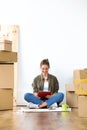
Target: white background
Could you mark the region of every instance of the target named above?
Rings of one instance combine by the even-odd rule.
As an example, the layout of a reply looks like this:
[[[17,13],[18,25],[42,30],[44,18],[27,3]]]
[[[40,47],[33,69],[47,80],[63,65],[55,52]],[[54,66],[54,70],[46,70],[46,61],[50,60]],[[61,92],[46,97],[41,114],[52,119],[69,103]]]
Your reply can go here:
[[[33,79],[36,75],[40,73],[40,69],[39,66],[40,62],[43,58],[47,58],[49,59],[51,68],[50,69],[50,73],[54,74],[58,78],[60,86],[60,91],[62,91],[65,95],[65,84],[68,83],[72,83],[73,81],[73,70],[78,69],[83,69],[87,67],[87,63],[86,59],[87,53],[87,46],[86,48],[87,42],[87,0],[21,0],[0,0],[0,24],[15,24],[19,25],[20,30],[19,31],[19,42],[18,63],[18,95],[17,104],[20,105],[26,104],[26,103],[23,98],[25,92],[32,92],[31,84]],[[65,102],[66,97],[63,101]]]

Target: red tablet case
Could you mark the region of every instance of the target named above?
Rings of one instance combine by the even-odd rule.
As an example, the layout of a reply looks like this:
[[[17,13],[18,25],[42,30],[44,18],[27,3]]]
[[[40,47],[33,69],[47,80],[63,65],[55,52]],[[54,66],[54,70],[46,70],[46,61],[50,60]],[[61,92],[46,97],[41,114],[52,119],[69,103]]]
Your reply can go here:
[[[47,94],[48,95],[51,95],[51,92],[49,91],[40,91],[42,92],[38,92],[38,96],[42,99],[46,99]]]

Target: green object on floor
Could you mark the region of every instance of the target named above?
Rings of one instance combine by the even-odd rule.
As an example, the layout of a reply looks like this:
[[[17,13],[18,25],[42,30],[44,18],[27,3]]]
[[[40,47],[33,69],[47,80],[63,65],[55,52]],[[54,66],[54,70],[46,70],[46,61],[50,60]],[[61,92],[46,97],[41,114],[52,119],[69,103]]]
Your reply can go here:
[[[62,104],[62,111],[68,111],[69,105],[65,104]]]

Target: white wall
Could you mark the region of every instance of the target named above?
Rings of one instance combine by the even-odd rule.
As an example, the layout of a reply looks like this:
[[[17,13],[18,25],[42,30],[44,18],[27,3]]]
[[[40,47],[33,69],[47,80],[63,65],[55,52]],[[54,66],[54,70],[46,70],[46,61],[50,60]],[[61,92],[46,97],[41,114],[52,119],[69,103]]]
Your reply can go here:
[[[19,77],[18,81],[18,99],[17,104],[19,105],[26,104],[26,103],[23,98],[24,93],[28,91],[32,92],[31,84],[33,79],[36,75],[40,73],[39,65],[40,61],[44,58],[48,58],[50,62],[51,66],[50,73],[56,75],[59,81],[60,85],[60,91],[64,92],[65,95],[65,84],[68,83],[72,83],[73,79],[73,70],[76,69],[82,69],[87,67],[86,57],[87,53],[86,49],[87,39],[87,1],[85,0],[24,0],[20,1],[16,0],[9,0],[7,1],[3,0],[0,5],[0,22],[4,24],[18,24],[20,27],[19,48],[19,57],[18,64],[19,62],[18,77]]]

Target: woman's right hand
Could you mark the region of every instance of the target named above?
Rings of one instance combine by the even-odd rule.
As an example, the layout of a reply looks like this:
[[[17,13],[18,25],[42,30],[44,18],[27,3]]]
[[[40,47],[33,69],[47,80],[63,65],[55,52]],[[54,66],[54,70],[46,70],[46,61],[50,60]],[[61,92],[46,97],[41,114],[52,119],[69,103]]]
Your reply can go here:
[[[40,100],[40,97],[39,97],[37,92],[35,92],[34,95],[35,96],[39,98]]]
[[[38,93],[36,92],[35,91],[34,96],[38,97]]]

